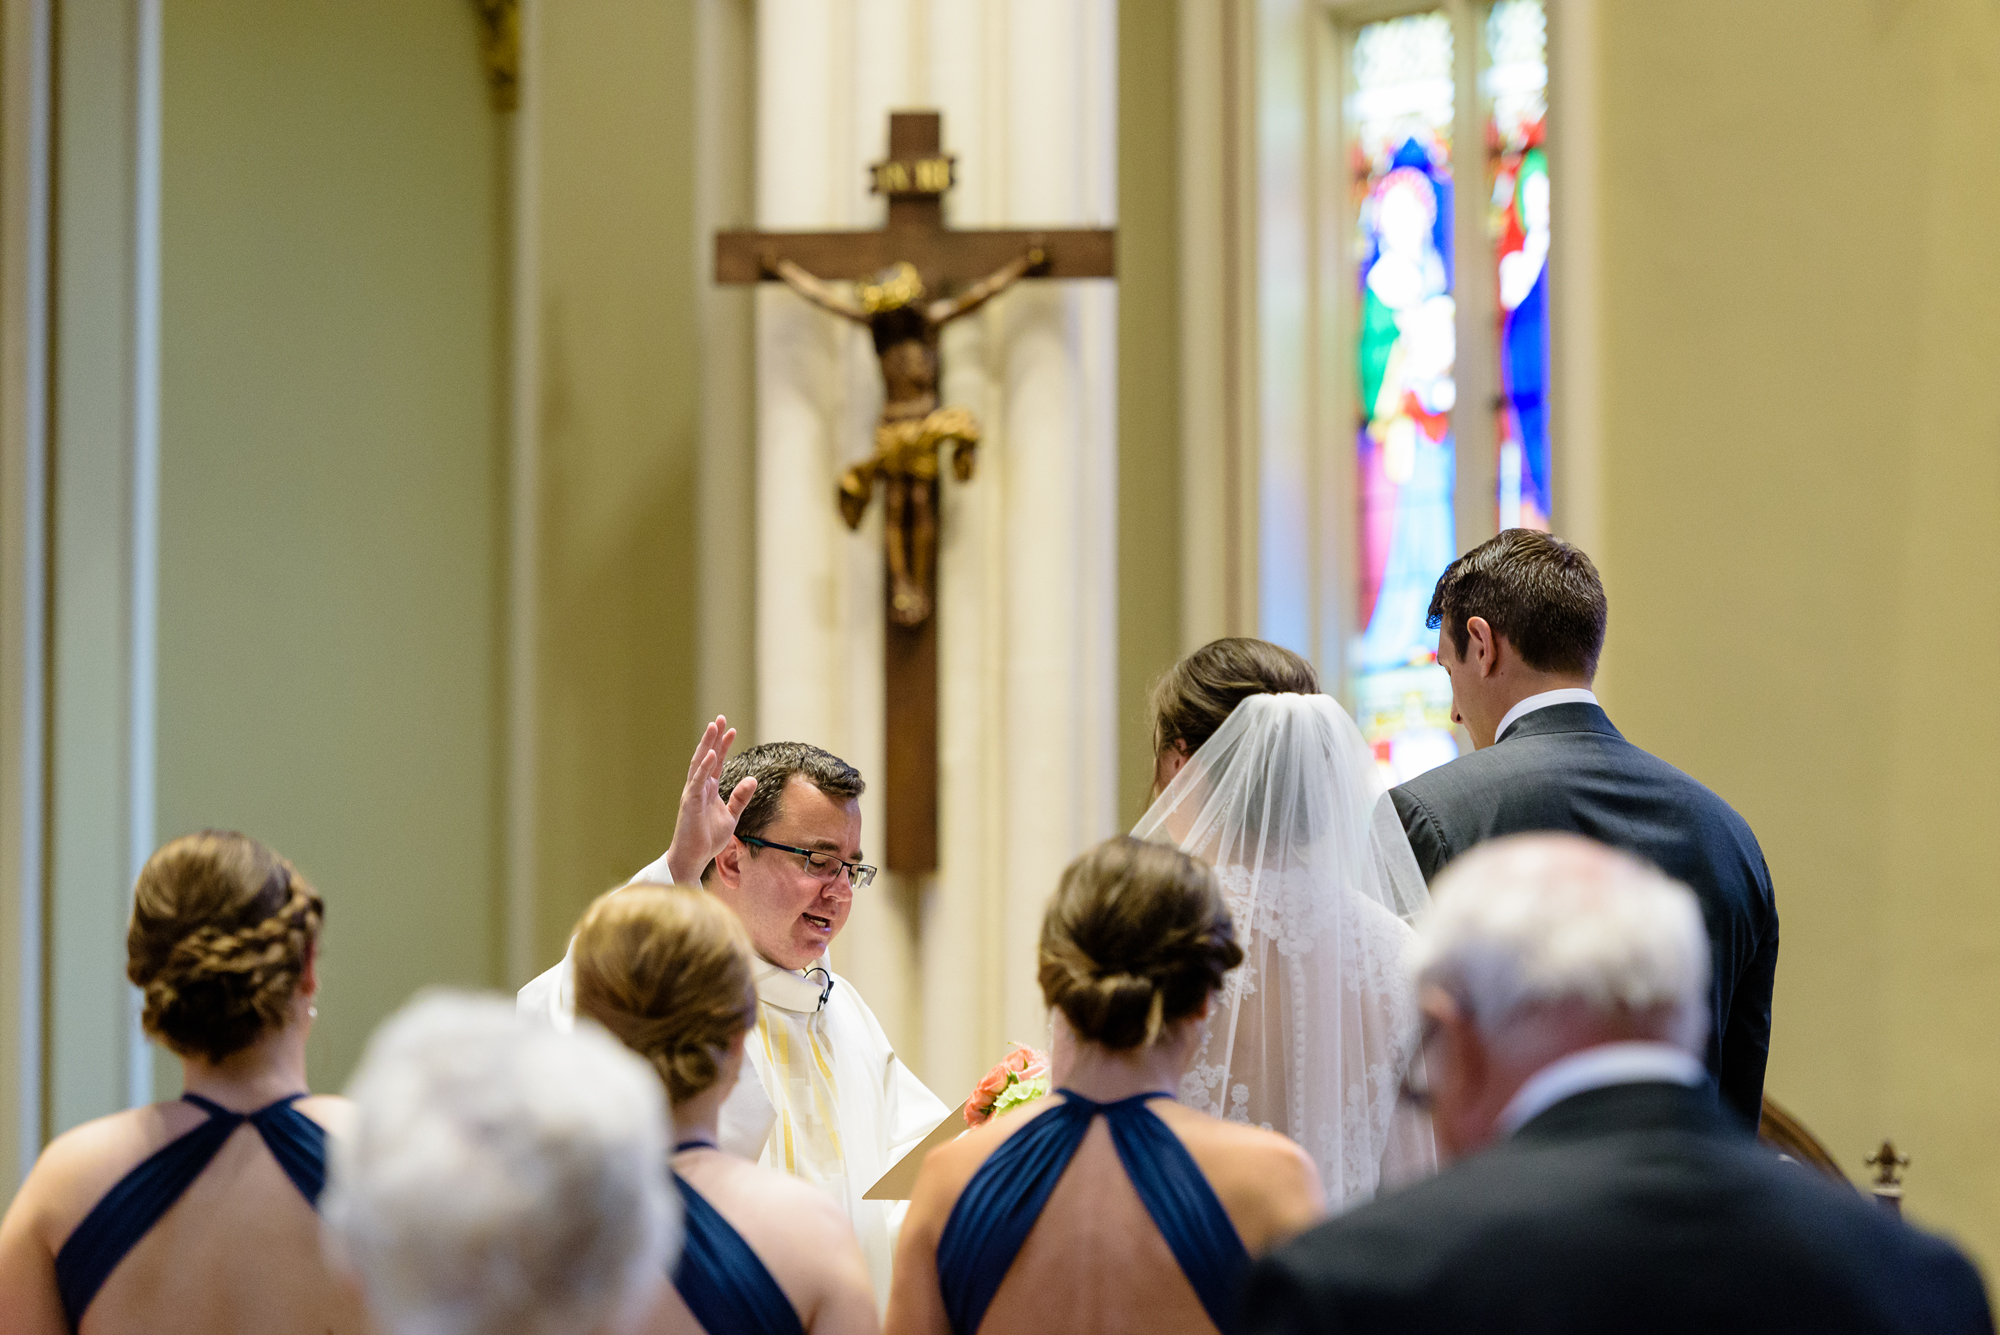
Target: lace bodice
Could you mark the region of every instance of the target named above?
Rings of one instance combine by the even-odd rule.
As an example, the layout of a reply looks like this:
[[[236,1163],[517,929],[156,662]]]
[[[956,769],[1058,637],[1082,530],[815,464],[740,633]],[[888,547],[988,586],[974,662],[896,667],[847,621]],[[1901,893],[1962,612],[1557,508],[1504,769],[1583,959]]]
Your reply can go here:
[[[1428,1125],[1411,1110],[1398,1111],[1398,1088],[1416,1045],[1418,1012],[1403,966],[1415,916],[1428,904],[1427,890],[1366,743],[1338,704],[1324,696],[1262,695],[1245,699],[1188,762],[1134,831],[1141,837],[1168,839],[1216,868],[1246,957],[1225,982],[1180,1096],[1192,1107],[1287,1134],[1312,1154],[1334,1209],[1368,1198],[1384,1178],[1414,1177],[1435,1165]]]

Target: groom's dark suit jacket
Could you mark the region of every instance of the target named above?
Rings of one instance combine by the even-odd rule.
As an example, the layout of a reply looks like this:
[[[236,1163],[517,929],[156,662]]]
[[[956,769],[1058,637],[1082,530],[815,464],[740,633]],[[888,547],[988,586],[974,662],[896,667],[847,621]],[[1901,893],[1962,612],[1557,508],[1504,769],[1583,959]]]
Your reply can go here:
[[[1992,1335],[1992,1315],[1977,1271],[1953,1246],[1914,1229],[1858,1193],[1768,1152],[1730,1129],[1708,1090],[1649,1082],[1587,1091],[1554,1105],[1502,1143],[1431,1178],[1328,1221],[1264,1258],[1251,1273],[1245,1295],[1244,1335],[1460,1335],[1465,1332],[1549,1335],[1824,1335]]]
[[[1393,800],[1427,881],[1434,878],[1451,860],[1486,839],[1527,832],[1566,830],[1636,854],[1690,887],[1700,900],[1712,950],[1711,1031],[1706,1060],[1726,1106],[1753,1129],[1760,1115],[1779,934],[1773,887],[1764,857],[1747,823],[1723,801],[1691,777],[1627,742],[1594,703],[1545,706],[1520,718],[1491,747],[1472,752],[1391,790]]]

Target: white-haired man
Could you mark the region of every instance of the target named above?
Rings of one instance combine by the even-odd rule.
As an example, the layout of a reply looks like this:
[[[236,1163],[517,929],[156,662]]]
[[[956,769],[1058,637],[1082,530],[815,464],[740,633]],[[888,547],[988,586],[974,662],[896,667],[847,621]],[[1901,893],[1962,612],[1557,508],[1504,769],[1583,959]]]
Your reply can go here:
[[[649,1066],[594,1026],[567,1035],[531,1022],[499,999],[433,992],[388,1020],[372,1039],[350,1091],[357,1106],[353,1133],[336,1141],[330,1185],[321,1209],[336,1253],[358,1280],[376,1321],[388,1335],[514,1335],[518,1332],[624,1335],[661,1318],[665,1280],[681,1245],[679,1205],[667,1175],[670,1129],[659,1079]]]
[[[1709,952],[1698,904],[1687,888],[1631,857],[1573,835],[1524,835],[1482,844],[1440,876],[1412,960],[1426,1026],[1422,1054],[1429,1090],[1408,1093],[1431,1106],[1441,1152],[1459,1161],[1437,1176],[1321,1225],[1259,1263],[1247,1287],[1245,1330],[1260,1335],[1348,1332],[1746,1332],[1770,1335],[1827,1331],[1991,1335],[1992,1319],[1978,1274],[1959,1252],[1812,1172],[1781,1161],[1732,1130],[1702,1064]]]

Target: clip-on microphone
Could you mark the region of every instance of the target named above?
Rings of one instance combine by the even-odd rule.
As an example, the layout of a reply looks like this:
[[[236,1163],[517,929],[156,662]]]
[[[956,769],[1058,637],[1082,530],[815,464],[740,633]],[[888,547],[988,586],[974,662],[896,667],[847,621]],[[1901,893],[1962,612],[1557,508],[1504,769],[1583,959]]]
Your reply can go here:
[[[816,966],[805,971],[803,976],[810,980],[815,973],[822,979],[819,1002],[815,1009],[816,1011],[823,1010],[834,988],[835,982],[829,971],[824,968]]]

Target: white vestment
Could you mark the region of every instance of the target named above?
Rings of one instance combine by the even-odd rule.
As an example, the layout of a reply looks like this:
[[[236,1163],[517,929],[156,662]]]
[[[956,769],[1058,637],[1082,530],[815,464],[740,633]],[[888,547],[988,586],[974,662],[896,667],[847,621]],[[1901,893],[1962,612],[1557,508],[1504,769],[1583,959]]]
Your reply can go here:
[[[864,1201],[863,1194],[945,1117],[949,1109],[898,1059],[877,1019],[849,982],[826,970],[831,986],[760,960],[757,967],[758,1022],[746,1045],[751,1067],[722,1105],[718,1134],[723,1149],[821,1185],[847,1210],[866,1257],[880,1308],[887,1305],[896,1235],[908,1202]],[[519,1009],[566,1030],[574,1024],[573,963],[568,952],[562,961],[519,990]]]

